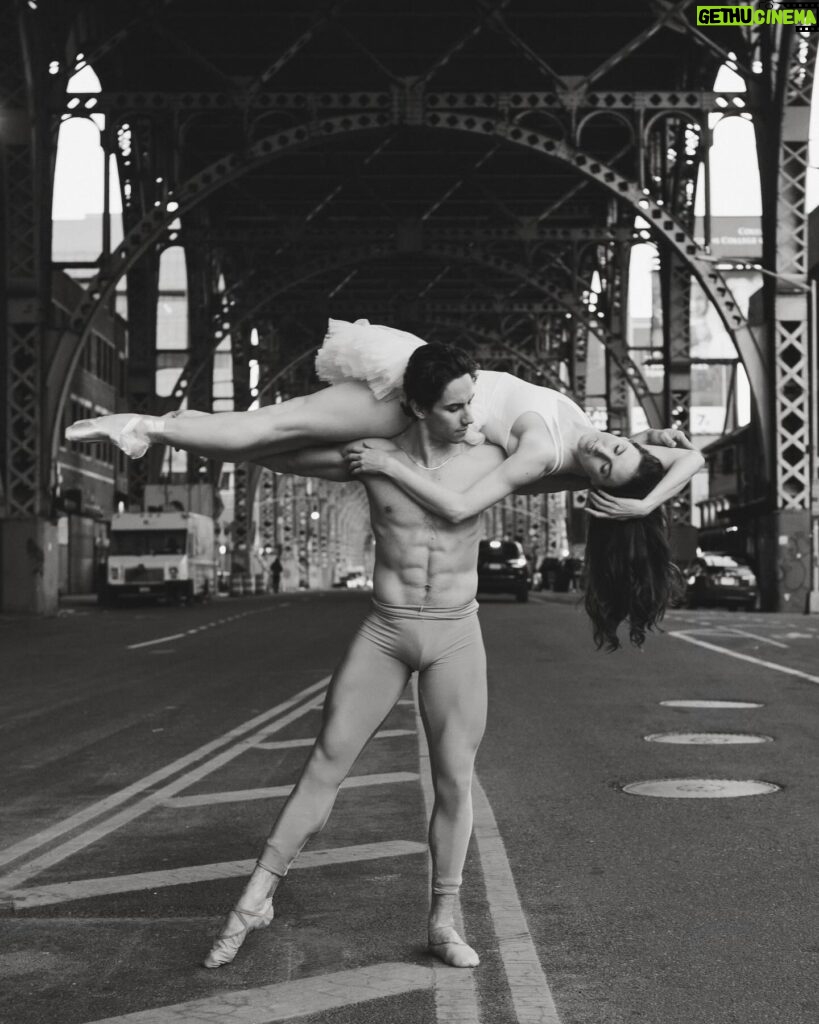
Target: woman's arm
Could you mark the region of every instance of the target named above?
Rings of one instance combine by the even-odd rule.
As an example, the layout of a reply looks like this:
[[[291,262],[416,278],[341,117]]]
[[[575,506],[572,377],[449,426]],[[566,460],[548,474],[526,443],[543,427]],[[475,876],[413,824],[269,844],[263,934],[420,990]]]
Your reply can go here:
[[[696,449],[672,448],[649,445],[645,449],[658,458],[666,471],[663,477],[643,499],[623,498],[600,490],[591,491],[586,511],[597,518],[620,519],[638,518],[646,516],[678,493],[705,464],[703,456]]]
[[[387,451],[370,448],[367,444],[348,447],[347,461],[354,478],[368,473],[379,473],[388,477],[423,507],[452,523],[456,524],[468,519],[520,488],[534,483],[543,474],[544,458],[539,443],[524,434],[517,450],[499,466],[463,493],[454,491],[419,474]]]

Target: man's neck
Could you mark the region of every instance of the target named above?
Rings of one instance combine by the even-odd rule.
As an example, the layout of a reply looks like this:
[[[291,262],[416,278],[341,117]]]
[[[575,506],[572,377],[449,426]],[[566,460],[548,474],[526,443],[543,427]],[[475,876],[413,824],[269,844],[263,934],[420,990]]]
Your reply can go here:
[[[402,433],[393,439],[399,446],[415,463],[431,468],[446,459],[451,458],[460,453],[464,446],[463,442],[454,443],[449,441],[436,438],[430,434],[423,421],[415,421]]]

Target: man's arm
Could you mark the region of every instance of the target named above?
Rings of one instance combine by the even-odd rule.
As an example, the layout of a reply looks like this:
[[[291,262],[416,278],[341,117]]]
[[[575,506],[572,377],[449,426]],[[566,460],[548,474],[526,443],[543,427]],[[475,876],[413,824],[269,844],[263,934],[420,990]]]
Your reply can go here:
[[[353,480],[348,469],[343,448],[325,447],[317,447],[273,455],[260,455],[249,460],[279,473],[287,473],[300,476],[311,477],[340,482]]]

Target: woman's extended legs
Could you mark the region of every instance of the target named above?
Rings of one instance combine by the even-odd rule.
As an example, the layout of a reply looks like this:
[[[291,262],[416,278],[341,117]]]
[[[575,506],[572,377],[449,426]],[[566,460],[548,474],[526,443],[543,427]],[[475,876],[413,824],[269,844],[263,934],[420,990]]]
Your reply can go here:
[[[275,823],[258,862],[234,910],[228,917],[221,935],[203,963],[207,967],[217,967],[232,961],[247,933],[247,920],[240,915],[249,913],[251,922],[261,920],[267,912],[272,919],[272,907],[267,904],[279,882],[305,843],[323,827],[330,813],[340,786],[366,743],[398,699],[411,672],[404,664],[388,656],[359,634],[355,637],[331,681],[324,707],[322,724],[316,742],[297,782]]]
[[[419,682],[419,695],[422,717],[428,741],[435,796],[429,835],[433,869],[432,894],[428,927],[430,951],[453,967],[474,967],[479,963],[478,954],[460,938],[454,927],[454,912],[472,828],[472,810],[471,787],[475,757],[485,729],[487,704],[485,652],[478,632],[476,641],[451,662],[437,665],[421,675]]]
[[[206,457],[239,459],[262,455],[270,455],[314,445],[342,443],[365,437],[389,437],[401,432],[409,422],[398,400],[378,401],[365,383],[345,382],[314,393],[246,412],[221,413],[190,416],[142,417],[127,413],[104,416],[75,422],[66,430],[68,441],[111,440],[132,457],[141,457],[151,443],[168,444]]]

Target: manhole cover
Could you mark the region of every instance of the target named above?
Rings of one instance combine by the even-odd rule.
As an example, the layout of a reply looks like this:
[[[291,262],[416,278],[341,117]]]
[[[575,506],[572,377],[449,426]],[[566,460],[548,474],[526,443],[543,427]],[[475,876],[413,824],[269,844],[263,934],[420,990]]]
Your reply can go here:
[[[692,779],[675,779],[651,780],[627,784],[621,787],[624,792],[633,795],[669,798],[709,799],[742,797],[768,794],[778,791],[780,787],[772,783],[754,780]]]
[[[703,708],[748,709],[765,707],[760,703],[743,701],[725,700],[690,699],[673,699],[659,702],[661,706],[683,708]]]
[[[772,742],[773,737],[758,734],[707,732],[671,732],[667,733],[650,734],[644,737],[645,741],[661,743],[685,745],[707,745],[756,744]]]

